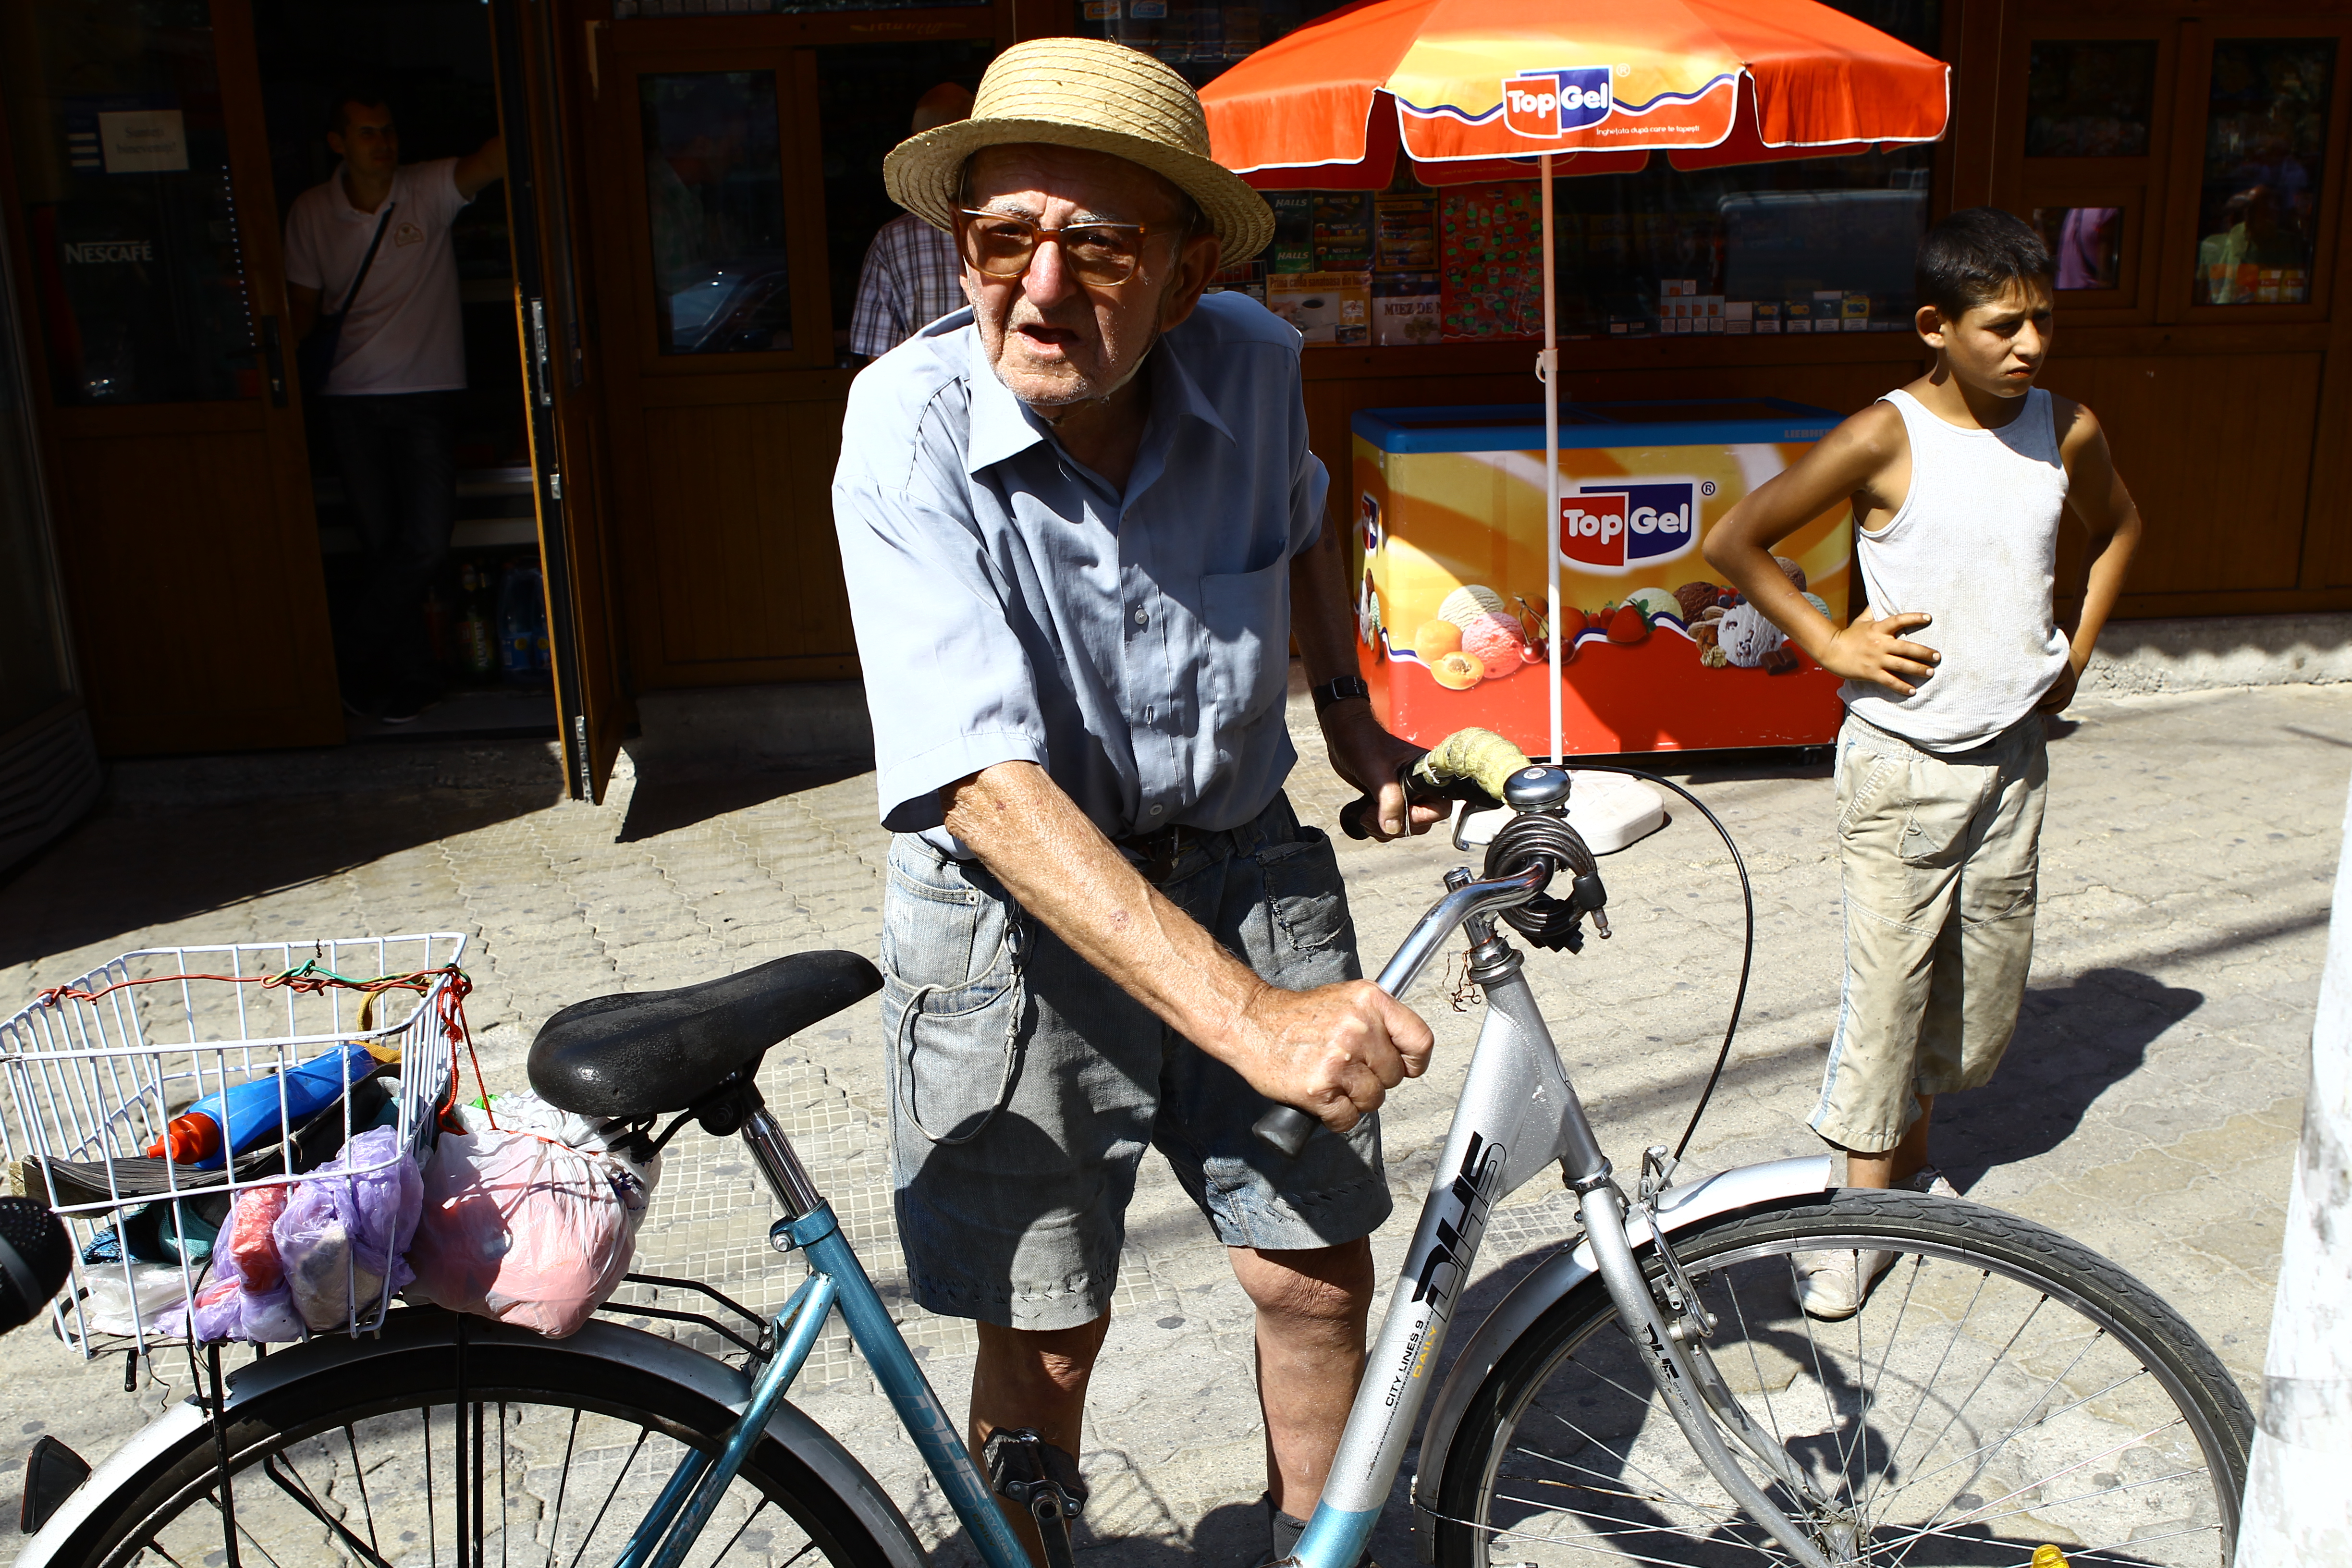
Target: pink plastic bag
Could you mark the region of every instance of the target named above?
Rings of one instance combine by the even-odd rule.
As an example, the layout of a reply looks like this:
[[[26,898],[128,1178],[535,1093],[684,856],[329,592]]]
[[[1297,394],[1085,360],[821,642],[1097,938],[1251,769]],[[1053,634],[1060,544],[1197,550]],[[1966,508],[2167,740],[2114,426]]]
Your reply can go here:
[[[622,1196],[634,1179],[617,1162],[530,1133],[485,1130],[466,1135],[444,1131],[425,1173],[425,1207],[408,1258],[417,1276],[408,1296],[515,1324],[557,1339],[576,1332],[619,1285],[634,1253],[635,1223],[632,1205]]]

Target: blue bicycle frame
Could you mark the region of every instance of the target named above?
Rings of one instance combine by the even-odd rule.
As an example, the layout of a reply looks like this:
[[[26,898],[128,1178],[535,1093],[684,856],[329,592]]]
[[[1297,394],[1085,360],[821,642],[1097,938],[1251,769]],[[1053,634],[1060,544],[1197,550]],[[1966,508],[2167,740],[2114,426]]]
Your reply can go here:
[[[1724,1432],[1690,1391],[1708,1386],[1705,1349],[1685,1347],[1669,1330],[1632,1253],[1625,1204],[1514,952],[1495,939],[1493,913],[1525,900],[1549,879],[1539,869],[1477,882],[1462,871],[1413,930],[1376,982],[1391,996],[1402,995],[1455,930],[1466,928],[1488,1008],[1439,1165],[1318,1503],[1289,1561],[1298,1568],[1354,1568],[1369,1542],[1430,1389],[1451,1321],[1496,1203],[1534,1177],[1555,1169],[1575,1193],[1602,1279],[1670,1413],[1729,1495],[1804,1568],[1830,1568],[1822,1554],[1731,1459]],[[990,1568],[1030,1568],[1030,1561],[823,1198],[771,1113],[758,1106],[741,1130],[786,1216],[770,1233],[779,1250],[805,1250],[813,1274],[775,1320],[773,1352],[717,1459],[697,1451],[688,1455],[625,1550],[619,1568],[676,1568],[763,1429],[835,1306]],[[1756,1440],[1748,1445],[1778,1469],[1788,1463],[1777,1446]],[[1810,1488],[1802,1474],[1788,1469],[1782,1477],[1801,1497]]]

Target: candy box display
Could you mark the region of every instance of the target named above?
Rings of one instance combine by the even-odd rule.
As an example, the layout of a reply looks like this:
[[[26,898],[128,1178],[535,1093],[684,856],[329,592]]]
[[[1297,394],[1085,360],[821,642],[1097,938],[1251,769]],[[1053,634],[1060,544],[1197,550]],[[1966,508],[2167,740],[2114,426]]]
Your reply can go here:
[[[1379,714],[1392,731],[1425,745],[1470,724],[1496,730],[1534,755],[1549,752],[1549,644],[1561,639],[1562,749],[1571,754],[1827,743],[1842,719],[1837,680],[1794,648],[1759,612],[1714,578],[1699,545],[1737,501],[1785,468],[1839,421],[1834,413],[1774,399],[1563,405],[1560,413],[1560,605],[1549,604],[1542,411],[1538,405],[1363,410],[1353,416],[1354,557],[1361,663]],[[1852,548],[1850,511],[1842,505],[1801,528],[1779,546],[1781,568],[1834,624],[1845,624]]]

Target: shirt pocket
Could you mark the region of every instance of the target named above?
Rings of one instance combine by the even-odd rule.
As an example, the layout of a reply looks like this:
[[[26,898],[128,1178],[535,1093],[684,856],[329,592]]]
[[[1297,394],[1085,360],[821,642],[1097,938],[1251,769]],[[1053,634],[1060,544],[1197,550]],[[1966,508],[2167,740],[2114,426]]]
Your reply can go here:
[[[1264,568],[1245,573],[1204,575],[1201,580],[1202,619],[1209,642],[1206,660],[1217,700],[1228,709],[1227,721],[1252,719],[1282,703],[1286,694],[1288,665],[1290,563],[1286,556]]]

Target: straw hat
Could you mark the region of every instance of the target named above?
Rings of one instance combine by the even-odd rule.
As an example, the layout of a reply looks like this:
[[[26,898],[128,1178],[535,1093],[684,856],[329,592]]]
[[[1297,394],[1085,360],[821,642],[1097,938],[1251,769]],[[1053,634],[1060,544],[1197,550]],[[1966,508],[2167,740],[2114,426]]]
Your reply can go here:
[[[900,205],[940,228],[952,231],[965,162],[982,148],[1008,143],[1045,143],[1108,153],[1160,174],[1193,198],[1222,242],[1222,264],[1234,265],[1255,256],[1272,237],[1273,216],[1265,200],[1238,176],[1212,160],[1204,117],[1195,91],[1179,73],[1152,57],[1108,40],[1053,37],[1016,44],[998,56],[984,75],[970,118],[910,137],[888,153],[884,169],[887,192]]]

